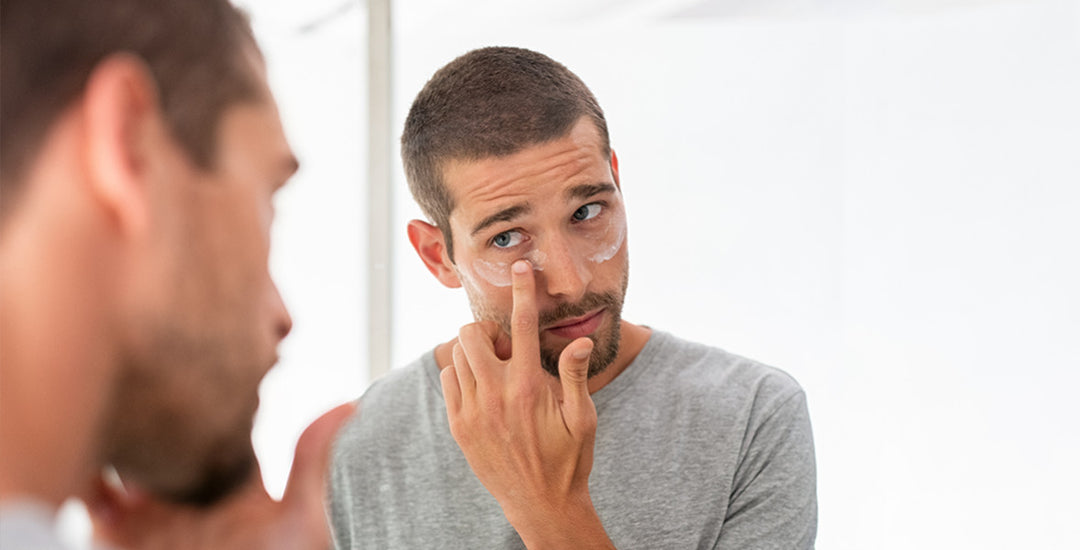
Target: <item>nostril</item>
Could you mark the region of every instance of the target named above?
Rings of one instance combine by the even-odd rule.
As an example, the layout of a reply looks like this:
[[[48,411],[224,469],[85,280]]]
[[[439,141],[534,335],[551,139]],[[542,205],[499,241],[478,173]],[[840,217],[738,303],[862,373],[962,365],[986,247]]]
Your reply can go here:
[[[279,323],[277,330],[279,340],[284,339],[291,331],[292,325],[291,321],[285,321]]]
[[[293,321],[290,315],[282,304],[281,315],[278,317],[276,329],[277,336],[279,341],[284,339],[291,331],[293,326]]]

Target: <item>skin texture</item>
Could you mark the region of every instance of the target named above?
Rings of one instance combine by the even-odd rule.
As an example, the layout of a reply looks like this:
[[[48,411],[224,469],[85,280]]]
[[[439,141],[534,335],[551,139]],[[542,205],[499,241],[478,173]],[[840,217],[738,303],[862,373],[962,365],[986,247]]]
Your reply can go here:
[[[70,496],[83,496],[93,514],[99,537],[123,548],[325,548],[329,542],[322,505],[324,472],[333,435],[354,408],[341,406],[313,423],[301,438],[285,499],[276,503],[263,490],[249,439],[260,380],[276,361],[276,348],[292,324],[267,268],[273,194],[298,168],[281,128],[276,106],[266,86],[257,100],[228,107],[219,122],[216,160],[211,169],[200,169],[175,141],[162,115],[153,78],[139,58],[120,53],[103,60],[91,74],[84,93],[57,118],[25,177],[25,191],[4,221],[0,235],[0,488],[0,499],[31,498],[56,507]],[[113,465],[123,481],[122,487],[101,480],[104,466]],[[252,69],[264,84],[263,66],[252,57]]]
[[[530,548],[607,548],[612,547],[588,495],[588,477],[591,470],[597,416],[590,396],[625,370],[649,338],[649,329],[621,320],[621,306],[627,283],[628,260],[625,234],[615,252],[605,251],[606,261],[582,259],[583,241],[596,240],[594,230],[605,231],[624,222],[616,155],[603,153],[597,129],[583,118],[562,138],[503,157],[447,163],[442,176],[457,205],[450,217],[456,261],[450,262],[440,229],[415,219],[409,224],[409,238],[428,269],[447,287],[466,289],[477,322],[461,328],[458,338],[436,348],[451,431],[477,477],[499,502],[506,516]],[[496,261],[504,253],[515,268],[510,287],[488,284],[465,268],[478,259]],[[528,260],[514,261],[532,251],[543,252],[543,270],[535,270]],[[588,317],[590,331],[565,330],[566,321]],[[476,232],[486,219],[515,208],[517,213]],[[515,244],[513,250],[492,250],[492,242]],[[590,207],[586,216],[581,208],[599,203],[599,213]],[[576,352],[588,353],[588,359],[575,357]]]

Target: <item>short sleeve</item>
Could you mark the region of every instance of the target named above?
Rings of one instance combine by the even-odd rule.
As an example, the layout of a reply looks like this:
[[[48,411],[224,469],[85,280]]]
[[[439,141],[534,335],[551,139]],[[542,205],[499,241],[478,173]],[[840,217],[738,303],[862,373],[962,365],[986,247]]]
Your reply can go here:
[[[816,473],[814,446],[805,393],[801,389],[770,411],[762,411],[759,422],[753,423],[748,427],[729,502],[728,511],[716,547],[720,550],[801,550],[814,548],[817,522]]]

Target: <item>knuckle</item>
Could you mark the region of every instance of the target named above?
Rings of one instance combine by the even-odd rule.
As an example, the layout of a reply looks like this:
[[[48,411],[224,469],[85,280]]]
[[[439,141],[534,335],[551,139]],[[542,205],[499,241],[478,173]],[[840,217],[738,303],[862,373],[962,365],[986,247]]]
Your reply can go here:
[[[529,315],[519,314],[514,316],[512,323],[515,330],[522,331],[530,331],[535,330],[538,325],[538,320],[535,316]]]
[[[595,434],[597,427],[597,419],[595,414],[582,414],[576,415],[572,423],[572,431],[577,434],[584,435]]]
[[[504,410],[503,401],[499,396],[489,396],[484,398],[481,405],[486,417],[491,418],[500,416]]]
[[[579,384],[587,381],[587,370],[571,367],[565,364],[560,364],[560,371],[559,375],[564,381],[575,384]]]
[[[470,435],[467,429],[467,425],[463,420],[460,415],[451,415],[448,419],[451,434],[455,440],[462,445],[466,445],[470,440]]]
[[[502,335],[504,331],[497,322],[490,320],[486,320],[476,323],[478,329],[484,336],[488,340],[492,342],[497,342]]]
[[[484,320],[472,324],[471,326],[473,326],[481,332],[486,334],[495,332],[499,330],[499,326],[495,321],[489,320]]]
[[[456,380],[455,366],[450,365],[443,368],[440,372],[440,379],[444,384],[452,380]]]
[[[511,387],[508,392],[509,399],[517,405],[527,407],[535,401],[537,397],[537,389],[533,384],[525,383],[519,383]]]
[[[459,329],[459,345],[463,345],[464,342],[468,341],[468,339],[476,334],[479,329],[480,331],[479,323],[470,323],[463,326]]]

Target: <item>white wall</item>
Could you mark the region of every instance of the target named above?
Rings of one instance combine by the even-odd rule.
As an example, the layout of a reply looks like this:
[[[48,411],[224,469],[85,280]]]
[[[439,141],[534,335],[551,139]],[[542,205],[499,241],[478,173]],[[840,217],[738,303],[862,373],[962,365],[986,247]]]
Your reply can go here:
[[[276,215],[272,237],[271,270],[294,320],[293,331],[280,347],[281,361],[267,376],[260,389],[261,404],[252,438],[270,494],[281,495],[291,465],[294,446],[303,428],[326,409],[357,397],[368,381],[363,364],[366,353],[366,240],[365,169],[367,141],[366,120],[366,11],[359,5],[330,0],[294,2],[279,0],[251,0],[237,3],[247,8],[268,65],[269,81],[277,100],[288,137],[302,167],[275,201]]]

